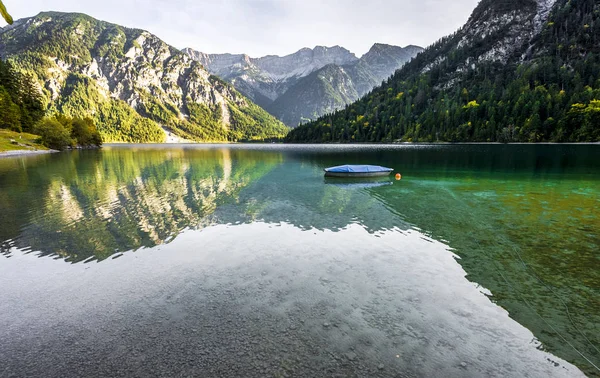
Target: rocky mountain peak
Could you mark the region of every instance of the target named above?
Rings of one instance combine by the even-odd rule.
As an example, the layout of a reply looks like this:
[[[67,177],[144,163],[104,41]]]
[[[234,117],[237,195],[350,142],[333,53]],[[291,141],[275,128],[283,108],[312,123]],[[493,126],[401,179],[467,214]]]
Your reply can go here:
[[[290,125],[296,125],[300,122],[340,108],[362,96],[423,50],[413,45],[406,48],[385,44],[377,43],[360,60],[356,55],[345,48],[337,45],[332,47],[318,45],[313,48],[304,48],[285,56],[270,55],[259,58],[250,58],[242,54],[205,54],[189,49],[183,49],[186,54],[204,65],[210,72],[227,80],[243,93]]]
[[[350,62],[354,61],[358,59],[355,54],[344,48],[338,45],[330,47],[322,46],[317,46],[312,50],[315,57],[323,57],[330,60],[334,64],[346,64]]]
[[[372,47],[370,49],[368,53],[371,52],[375,52],[384,50],[392,48],[399,48],[399,46],[395,46],[387,44],[381,43],[374,43]]]
[[[340,46],[317,46],[313,48],[302,48],[294,53],[283,56],[269,55],[258,58],[252,58],[245,54],[207,54],[188,48],[182,50],[186,55],[199,62],[211,73],[229,81],[237,88],[261,106],[265,107],[286,91],[298,80],[312,73],[329,64],[343,65],[355,62],[359,59],[350,51]]]
[[[425,50],[424,49],[424,48],[419,46],[413,45],[409,45],[405,47],[404,46],[404,50],[410,53],[415,55]]]
[[[400,68],[418,54],[423,51],[423,48],[416,46],[412,46],[405,48],[376,42],[366,54],[362,56],[360,60],[362,64],[369,67],[370,74],[378,85],[383,80],[387,78],[396,70]]]
[[[401,59],[408,55],[414,56],[415,55],[423,50],[423,48],[416,46],[411,45],[405,48],[397,46],[387,44],[379,43],[375,43],[369,50],[369,51],[362,56],[361,59],[364,60],[372,59],[373,57],[385,55],[386,56],[392,56],[396,58],[396,59],[400,58]]]
[[[254,60],[255,64],[264,71],[268,73],[274,80],[286,80],[295,77],[303,77],[328,64],[336,64],[341,65],[350,63],[358,59],[355,55],[346,49],[338,46],[331,47],[317,46],[314,49],[304,48],[294,53],[282,57],[276,56],[268,56],[260,58]]]

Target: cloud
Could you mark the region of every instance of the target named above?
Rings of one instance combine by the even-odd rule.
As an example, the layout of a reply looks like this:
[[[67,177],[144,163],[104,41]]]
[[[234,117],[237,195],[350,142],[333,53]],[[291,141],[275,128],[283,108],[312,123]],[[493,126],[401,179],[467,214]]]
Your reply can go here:
[[[342,45],[360,56],[375,42],[386,43],[404,46],[410,44],[425,46],[454,31],[464,23],[479,0],[238,0],[107,0],[100,2],[93,2],[74,0],[54,0],[49,10],[47,0],[4,0],[5,4],[15,19],[32,16],[44,10],[82,12],[97,18],[130,27],[145,29],[157,35],[176,47],[191,47],[208,53],[247,53],[252,56],[272,54],[284,55],[305,47]]]

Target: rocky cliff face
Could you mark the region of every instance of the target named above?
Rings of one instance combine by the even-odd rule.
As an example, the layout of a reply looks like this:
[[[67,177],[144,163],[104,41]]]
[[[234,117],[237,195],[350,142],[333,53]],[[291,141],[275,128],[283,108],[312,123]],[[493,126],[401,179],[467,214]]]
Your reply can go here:
[[[525,0],[521,1],[511,0],[498,1],[488,0],[483,0],[478,5],[465,25],[440,46],[435,55],[422,68],[422,72],[427,72],[436,66],[448,64],[448,52],[452,49],[461,53],[465,52],[463,61],[457,64],[456,59],[450,64],[456,67],[455,73],[460,74],[474,68],[480,63],[496,62],[501,64],[505,64],[516,55],[525,54],[533,38],[540,32],[543,25],[547,20],[551,9],[555,4],[557,0]],[[452,86],[457,75],[449,75],[445,81],[438,84],[440,88]]]
[[[287,124],[293,126],[342,107],[358,99],[419,53],[423,49],[415,46],[401,47],[379,44],[375,44],[368,53],[359,59],[354,54],[339,46],[329,47],[318,46],[313,49],[304,48],[293,54],[282,57],[276,56],[268,56],[260,58],[251,58],[243,54],[207,54],[184,48],[184,52],[207,68],[209,72],[219,76],[230,82],[240,91],[248,96]]]
[[[371,48],[360,60],[362,65],[372,77],[370,88],[360,90],[361,94],[364,94],[375,86],[381,84],[382,81],[390,77],[390,75],[409,61],[419,53],[423,51],[423,48],[411,45],[403,48],[401,47],[383,44],[374,44]]]
[[[252,58],[244,54],[207,54],[187,48],[182,51],[206,67],[208,71],[228,81],[258,104],[265,107],[275,100],[284,93],[301,78],[329,64],[336,64],[341,65],[350,63],[358,60],[354,54],[339,46],[329,47],[318,46],[313,49],[304,48],[292,54],[281,57],[272,55],[259,58]]]
[[[284,134],[284,128],[255,105],[229,85],[213,76],[195,61],[146,31],[126,28],[96,20],[86,15],[49,12],[31,18],[20,20],[0,32],[0,55],[13,61],[24,70],[33,73],[42,85],[50,107],[68,113],[84,113],[95,117],[106,140],[122,139],[136,141],[134,137],[127,137],[128,130],[122,130],[125,122],[123,115],[113,113],[126,113],[138,124],[142,123],[149,129],[158,129],[158,124],[185,138],[200,140],[222,140],[254,137],[243,130],[247,123],[265,122],[274,134]],[[131,108],[138,113],[132,115]],[[259,113],[254,117],[248,113]]]
[[[257,59],[257,66],[274,78],[280,80],[303,77],[329,64],[343,65],[351,63],[358,60],[354,54],[342,47],[337,46],[329,47],[318,46],[313,49],[304,48],[293,54],[284,57],[272,56],[268,56]]]
[[[306,122],[315,119],[324,114],[331,112],[357,100],[359,96],[354,84],[351,72],[342,66],[330,64],[312,73],[293,86],[267,108],[270,111],[286,124],[295,126],[302,122]]]

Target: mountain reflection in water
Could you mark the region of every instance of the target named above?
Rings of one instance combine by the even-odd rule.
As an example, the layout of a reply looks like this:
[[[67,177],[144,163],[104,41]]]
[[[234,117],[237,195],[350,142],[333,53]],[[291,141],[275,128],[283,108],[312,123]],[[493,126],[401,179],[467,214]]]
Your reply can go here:
[[[239,152],[222,149],[190,150],[138,150],[133,148],[85,152],[48,157],[25,167],[19,167],[16,161],[0,161],[0,171],[12,179],[15,175],[24,176],[20,186],[11,186],[4,196],[12,199],[3,204],[16,218],[3,217],[0,232],[3,240],[10,239],[6,244],[39,252],[43,255],[60,255],[73,263],[92,258],[101,260],[120,252],[159,245],[171,240],[184,229],[202,227],[217,207],[230,201],[235,201],[240,190],[258,179],[283,161],[281,154],[270,154],[255,152],[244,153],[244,158],[239,158]],[[21,206],[29,202],[25,220],[22,211],[9,208]],[[18,233],[14,234],[14,224],[20,225]],[[32,177],[37,180],[34,186],[28,179]]]

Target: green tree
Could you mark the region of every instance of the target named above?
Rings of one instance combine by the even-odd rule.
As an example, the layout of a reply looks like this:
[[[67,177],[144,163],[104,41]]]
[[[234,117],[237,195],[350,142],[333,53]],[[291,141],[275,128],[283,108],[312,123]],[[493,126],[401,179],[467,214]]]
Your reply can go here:
[[[39,121],[43,118],[45,111],[44,101],[40,89],[31,75],[21,75],[21,86],[19,91],[19,95],[21,104],[21,123],[24,131],[31,131]]]
[[[20,119],[21,119],[21,111],[18,105],[13,102],[9,93],[4,87],[0,86],[0,128],[7,128],[11,130],[20,132],[22,131]]]
[[[41,143],[46,147],[58,150],[63,150],[74,145],[74,141],[71,137],[70,132],[55,118],[45,118],[37,125],[34,131],[41,137]]]
[[[17,71],[11,63],[0,60],[0,128],[9,128],[16,131],[25,131],[30,132],[38,121],[43,117],[45,108],[40,90],[34,80],[29,76],[24,75]]]
[[[83,119],[73,119],[72,124],[71,137],[76,141],[77,145],[84,147],[93,146],[100,146],[102,142],[101,138],[92,119],[88,117]]]

